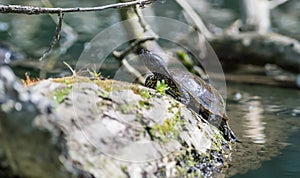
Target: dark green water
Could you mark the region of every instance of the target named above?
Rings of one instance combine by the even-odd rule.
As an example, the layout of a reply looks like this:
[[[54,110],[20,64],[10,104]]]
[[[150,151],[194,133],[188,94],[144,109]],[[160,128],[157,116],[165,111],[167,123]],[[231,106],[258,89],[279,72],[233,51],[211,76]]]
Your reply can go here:
[[[244,174],[239,174],[235,176],[233,176],[233,178],[237,178],[241,177],[246,178],[251,178],[255,177],[259,178],[274,177],[281,177],[298,178],[300,174],[299,164],[300,156],[300,144],[299,140],[300,132],[298,129],[298,131],[293,133],[289,135],[289,137],[286,142],[291,144],[287,146],[287,147],[283,149],[279,155],[268,161],[264,161],[261,166],[261,167],[255,170],[252,170]]]
[[[277,88],[264,86],[257,86],[234,84],[228,83],[229,92],[228,109],[228,113],[231,118],[231,124],[237,135],[243,142],[237,146],[236,153],[233,154],[232,167],[227,171],[227,176],[234,175],[233,178],[244,177],[250,178],[255,177],[299,177],[300,173],[299,161],[300,157],[300,91],[298,90]],[[239,96],[243,97],[239,101],[235,101]]]

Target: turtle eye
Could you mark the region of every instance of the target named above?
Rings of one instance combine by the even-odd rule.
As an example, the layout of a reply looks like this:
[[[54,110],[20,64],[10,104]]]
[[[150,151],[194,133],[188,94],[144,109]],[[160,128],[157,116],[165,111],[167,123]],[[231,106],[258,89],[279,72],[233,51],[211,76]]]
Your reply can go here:
[[[140,55],[145,53],[145,49],[141,48],[143,49],[139,49],[141,50],[137,53]]]
[[[146,49],[142,48],[141,50],[140,48],[139,55],[144,55],[148,53],[150,53],[150,51]]]

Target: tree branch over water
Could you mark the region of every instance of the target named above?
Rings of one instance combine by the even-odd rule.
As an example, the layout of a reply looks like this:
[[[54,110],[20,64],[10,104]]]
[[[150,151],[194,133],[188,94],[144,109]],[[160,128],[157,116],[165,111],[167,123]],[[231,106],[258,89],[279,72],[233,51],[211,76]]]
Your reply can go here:
[[[12,13],[27,14],[31,15],[33,14],[35,15],[44,13],[51,14],[75,12],[83,12],[98,11],[102,11],[108,9],[117,8],[121,8],[125,7],[138,5],[142,7],[149,4],[157,0],[136,0],[134,1],[126,2],[113,4],[95,7],[83,7],[67,8],[63,8],[57,7],[59,8],[45,7],[28,6],[16,5],[0,5],[0,13]]]
[[[126,7],[135,6],[133,7],[140,6],[142,9],[145,5],[149,5],[157,0],[135,0],[133,1],[116,3],[102,6],[92,7],[81,7],[67,8],[55,7],[51,7],[51,3],[49,7],[38,7],[34,6],[12,5],[1,5],[0,3],[0,13],[4,13],[5,14],[9,13],[26,14],[30,15],[49,14],[58,14],[59,16],[59,21],[57,24],[55,35],[47,50],[44,52],[40,58],[40,62],[42,60],[48,55],[59,40],[61,30],[62,30],[63,19],[63,15],[64,13],[77,12],[83,12],[100,11],[107,10],[105,9],[122,8]],[[45,1],[48,3],[50,2]]]

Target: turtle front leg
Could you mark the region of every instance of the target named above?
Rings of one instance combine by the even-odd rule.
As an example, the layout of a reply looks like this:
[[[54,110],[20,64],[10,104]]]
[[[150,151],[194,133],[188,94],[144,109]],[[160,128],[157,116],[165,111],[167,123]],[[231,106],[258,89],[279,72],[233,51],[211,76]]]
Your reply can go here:
[[[234,133],[229,126],[226,120],[224,118],[223,121],[220,123],[219,130],[222,131],[224,139],[228,141],[232,141],[234,142],[238,141],[236,139],[236,137]]]

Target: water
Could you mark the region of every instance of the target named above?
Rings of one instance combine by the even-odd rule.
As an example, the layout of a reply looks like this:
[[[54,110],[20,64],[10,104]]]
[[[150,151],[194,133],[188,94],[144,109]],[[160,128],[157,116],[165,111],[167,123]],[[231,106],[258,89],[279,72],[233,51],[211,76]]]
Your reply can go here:
[[[235,176],[233,176],[233,178],[237,178],[241,177],[246,178],[250,178],[254,177],[259,178],[274,177],[272,178],[281,177],[298,178],[300,174],[299,164],[300,156],[300,143],[299,141],[300,131],[298,131],[291,134],[286,142],[291,144],[287,146],[287,147],[283,149],[279,155],[268,161],[263,162],[260,168],[253,170],[250,171],[245,174],[239,174]]]
[[[226,175],[233,178],[245,177],[249,178],[254,177],[299,177],[300,173],[299,159],[300,157],[300,117],[299,113],[300,91],[291,89],[284,89],[272,87],[234,84],[228,83],[229,95],[228,106],[228,113],[231,118],[231,125],[233,129],[242,143],[237,145],[236,151],[232,156],[231,167],[227,170]]]

